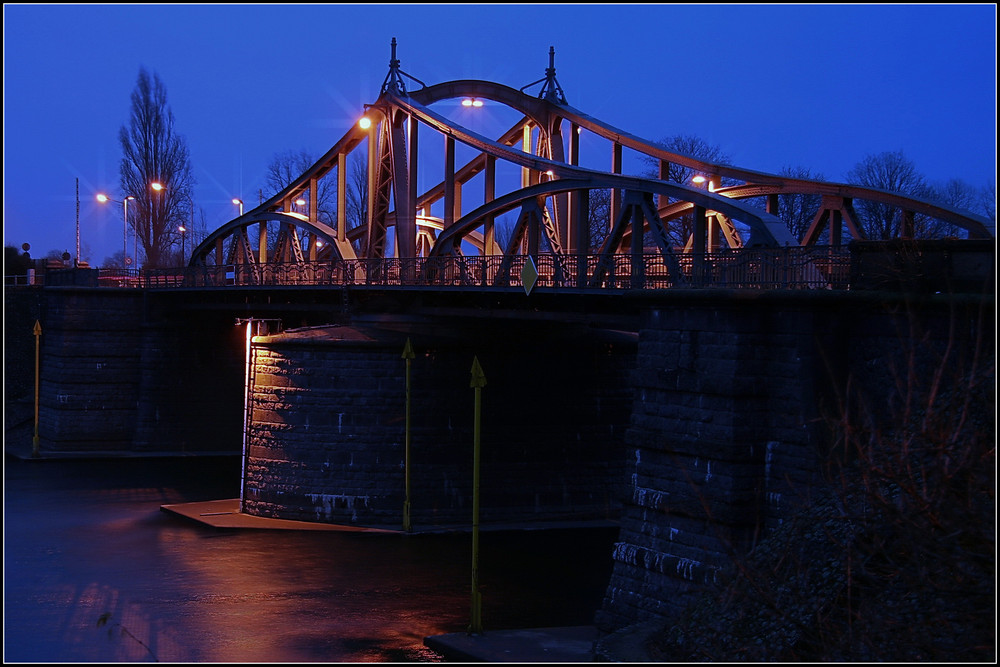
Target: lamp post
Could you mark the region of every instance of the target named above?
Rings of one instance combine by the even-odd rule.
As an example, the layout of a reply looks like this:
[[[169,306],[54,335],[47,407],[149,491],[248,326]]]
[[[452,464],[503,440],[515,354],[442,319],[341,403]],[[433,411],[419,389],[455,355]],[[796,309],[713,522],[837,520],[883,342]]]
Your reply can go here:
[[[186,228],[182,225],[177,229],[180,233],[182,242],[182,252],[181,261],[182,267],[184,264],[185,256],[186,252],[185,243],[185,236]]]
[[[239,206],[239,214],[242,218],[243,212],[243,202],[242,200],[237,198],[233,198],[232,203]]]
[[[128,212],[128,202],[136,199],[130,195],[125,197],[123,201],[119,202],[103,194],[99,193],[96,198],[99,202],[104,203],[111,201],[117,203],[123,203],[123,262],[128,264],[127,247],[127,234]]]
[[[125,197],[124,201],[123,226],[123,261],[128,265],[127,246],[128,201],[133,200],[136,198],[130,195]]]
[[[150,199],[148,229],[148,237],[150,245],[152,244],[153,236],[154,214],[154,198],[151,194]],[[156,193],[163,191],[166,187],[158,181],[154,181],[150,183],[150,188]]]

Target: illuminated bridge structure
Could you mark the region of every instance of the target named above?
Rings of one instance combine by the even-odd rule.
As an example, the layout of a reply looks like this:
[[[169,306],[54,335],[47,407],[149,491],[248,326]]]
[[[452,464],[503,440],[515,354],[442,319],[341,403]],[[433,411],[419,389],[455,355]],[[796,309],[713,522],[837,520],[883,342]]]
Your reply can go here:
[[[389,70],[377,101],[366,106],[365,115],[312,166],[281,191],[212,232],[193,251],[187,270],[151,271],[148,286],[209,286],[289,284],[452,285],[646,289],[708,285],[736,287],[844,287],[847,257],[845,239],[865,239],[854,204],[859,199],[897,208],[899,239],[915,238],[920,216],[946,222],[973,239],[992,239],[987,218],[939,204],[865,187],[768,174],[675,153],[598,120],[570,106],[556,78],[552,48],[544,78],[519,90],[484,80],[463,80],[427,85],[402,71],[393,39]],[[523,117],[499,137],[491,140],[431,109],[436,102],[472,104],[486,101],[511,108]],[[809,229],[797,239],[777,216],[779,195],[817,195],[821,203]],[[366,161],[364,221],[348,225],[349,160],[357,150]],[[581,133],[592,133],[611,145],[610,171],[581,167]],[[659,179],[622,174],[623,149],[629,149],[659,165]],[[611,192],[608,220],[596,239],[591,232],[590,194],[599,190]],[[672,182],[667,176],[672,163],[697,173],[705,185]],[[417,148],[428,130],[444,139],[444,157]],[[503,245],[497,230],[497,217],[516,211],[516,224]],[[335,213],[320,212],[319,191],[332,186],[336,193]],[[418,176],[441,168],[443,172],[430,189],[418,191]],[[456,162],[457,144],[476,155],[463,164]],[[541,83],[539,95],[524,91]]]
[[[676,618],[731,562],[813,497],[831,441],[830,410],[851,399],[871,410],[877,433],[898,427],[894,407],[915,405],[909,392],[923,380],[935,382],[933,396],[986,397],[994,380],[995,243],[985,218],[929,202],[856,186],[760,173],[670,152],[570,108],[555,76],[552,52],[539,95],[484,81],[458,81],[428,86],[401,72],[394,45],[381,96],[365,110],[371,126],[354,125],[320,160],[274,196],[215,230],[194,250],[189,266],[70,285],[46,274],[45,282],[5,292],[10,338],[22,348],[8,357],[8,378],[33,377],[27,362],[41,345],[39,445],[42,453],[218,453],[238,456],[240,511],[258,516],[420,531],[467,526],[473,499],[472,361],[486,375],[482,407],[482,522],[499,526],[611,520],[621,526],[605,600],[594,622],[607,632],[656,617]],[[430,108],[459,98],[507,105],[522,118],[495,140],[460,126]],[[865,244],[854,201],[871,200],[898,209],[901,237]],[[805,235],[796,239],[776,215],[781,195],[815,195],[822,203]],[[367,220],[348,225],[348,170],[356,150],[366,154]],[[594,135],[611,145],[610,171],[582,167],[580,143]],[[927,217],[965,231],[962,240],[921,241],[917,231]],[[653,159],[660,179],[621,174],[625,148]],[[706,177],[705,188],[667,180],[673,164]],[[598,227],[592,224],[591,196],[610,192],[610,212]],[[335,212],[320,211],[320,189],[337,191]],[[426,150],[428,132],[443,138],[444,154]],[[887,281],[856,266],[865,253]],[[428,190],[416,186],[427,173],[442,173]],[[510,236],[500,233],[506,214],[517,214]]]

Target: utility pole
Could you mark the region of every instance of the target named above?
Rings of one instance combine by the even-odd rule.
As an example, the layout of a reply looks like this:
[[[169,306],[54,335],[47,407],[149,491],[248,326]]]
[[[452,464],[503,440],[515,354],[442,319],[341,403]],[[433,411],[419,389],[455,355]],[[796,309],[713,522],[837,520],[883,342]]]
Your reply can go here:
[[[79,266],[80,260],[81,245],[80,236],[80,210],[79,187],[79,178],[76,178],[76,249],[75,266]]]

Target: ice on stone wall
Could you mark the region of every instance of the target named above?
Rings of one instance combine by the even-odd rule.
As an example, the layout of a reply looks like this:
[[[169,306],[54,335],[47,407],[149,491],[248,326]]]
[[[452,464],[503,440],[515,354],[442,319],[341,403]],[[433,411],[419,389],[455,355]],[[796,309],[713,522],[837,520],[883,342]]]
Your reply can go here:
[[[308,494],[310,499],[314,506],[315,514],[318,521],[322,520],[329,521],[333,519],[337,510],[347,509],[352,511],[352,523],[358,520],[357,508],[363,509],[368,507],[369,501],[369,496],[354,496],[327,494]]]

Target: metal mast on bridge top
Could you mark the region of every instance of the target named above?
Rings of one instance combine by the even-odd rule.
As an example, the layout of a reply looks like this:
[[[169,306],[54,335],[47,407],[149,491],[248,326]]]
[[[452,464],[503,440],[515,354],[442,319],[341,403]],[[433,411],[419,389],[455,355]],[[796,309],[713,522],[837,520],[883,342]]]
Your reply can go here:
[[[402,71],[399,66],[399,61],[396,56],[396,39],[392,37],[391,44],[391,56],[389,66],[389,71],[384,81],[380,91],[382,95],[388,92],[402,96],[406,96],[406,89],[403,80],[404,76],[419,84],[422,87],[426,87],[426,84],[412,76]]]
[[[554,55],[554,47],[550,46],[549,57],[549,66],[546,70],[546,76],[542,79],[526,85],[519,90],[523,93],[526,89],[539,83],[545,82],[539,94],[539,98],[552,102],[562,104],[568,104],[565,96],[555,76]]]

